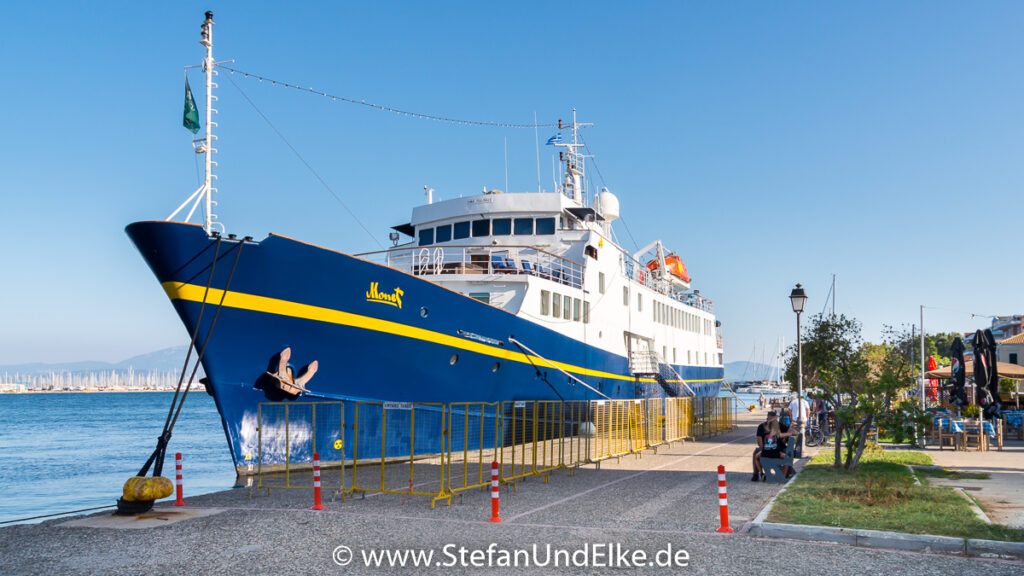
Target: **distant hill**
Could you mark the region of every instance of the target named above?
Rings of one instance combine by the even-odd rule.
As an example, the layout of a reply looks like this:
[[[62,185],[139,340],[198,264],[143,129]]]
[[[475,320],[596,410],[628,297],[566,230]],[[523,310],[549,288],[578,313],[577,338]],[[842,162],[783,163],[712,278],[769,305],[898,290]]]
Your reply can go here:
[[[774,380],[775,376],[775,366],[752,362],[743,361],[727,362],[724,367],[725,369],[725,380],[729,381],[752,380],[766,378]]]
[[[95,361],[86,361],[62,363],[30,363],[14,365],[0,366],[0,374],[6,373],[10,374],[35,375],[53,372],[67,372],[78,373],[99,371],[126,370],[130,367],[137,371],[149,371],[153,370],[166,371],[180,371],[188,350],[188,345],[163,349],[129,358],[120,362],[114,363]]]

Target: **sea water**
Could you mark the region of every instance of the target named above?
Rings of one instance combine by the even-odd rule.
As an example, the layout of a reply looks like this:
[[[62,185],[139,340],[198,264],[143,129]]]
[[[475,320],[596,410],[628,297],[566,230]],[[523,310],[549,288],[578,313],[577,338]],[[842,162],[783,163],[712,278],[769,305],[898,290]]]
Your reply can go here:
[[[36,516],[114,504],[126,479],[136,474],[155,448],[174,393],[138,392],[134,393],[78,393],[0,394],[0,522]],[[220,419],[212,398],[202,390],[189,393],[168,446],[162,475],[174,480],[175,468],[174,453],[183,453],[184,497],[232,488],[236,477]]]

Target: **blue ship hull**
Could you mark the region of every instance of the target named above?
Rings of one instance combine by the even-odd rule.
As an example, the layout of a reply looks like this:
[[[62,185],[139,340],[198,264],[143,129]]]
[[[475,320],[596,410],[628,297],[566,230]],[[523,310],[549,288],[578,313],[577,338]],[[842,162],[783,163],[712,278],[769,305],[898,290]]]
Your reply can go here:
[[[490,402],[510,400],[599,400],[598,395],[542,362],[535,365],[508,338],[513,337],[610,398],[638,398],[660,393],[655,381],[630,375],[628,359],[567,337],[545,327],[423,279],[372,262],[277,235],[255,242],[211,238],[200,225],[171,222],[138,222],[125,229],[166,292],[190,335],[195,332],[197,349],[209,339],[202,362],[208,380],[207,389],[216,401],[236,469],[243,473],[258,451],[257,414],[259,404],[283,400],[280,392],[260,386],[274,356],[290,346],[293,366],[300,367],[317,359],[320,369],[308,386],[312,394],[303,394],[298,400],[376,400],[402,402]],[[716,397],[723,377],[723,367],[673,366],[698,396]]]

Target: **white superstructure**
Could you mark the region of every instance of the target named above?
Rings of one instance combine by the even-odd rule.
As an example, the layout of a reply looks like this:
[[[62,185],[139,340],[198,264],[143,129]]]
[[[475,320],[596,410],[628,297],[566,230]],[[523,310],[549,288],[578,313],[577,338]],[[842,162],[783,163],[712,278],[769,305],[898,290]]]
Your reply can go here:
[[[606,189],[597,194],[593,208],[585,202],[584,159],[576,135],[581,124],[571,124],[573,138],[560,155],[565,167],[563,183],[555,192],[506,193],[488,189],[477,195],[428,203],[413,209],[411,222],[394,228],[414,239],[386,251],[361,255],[439,284],[549,328],[574,339],[637,362],[654,353],[663,362],[679,366],[722,367],[722,342],[711,301],[691,289],[682,263],[657,240],[633,255],[614,242],[610,222],[619,216],[619,199]],[[674,261],[683,273],[670,273]]]

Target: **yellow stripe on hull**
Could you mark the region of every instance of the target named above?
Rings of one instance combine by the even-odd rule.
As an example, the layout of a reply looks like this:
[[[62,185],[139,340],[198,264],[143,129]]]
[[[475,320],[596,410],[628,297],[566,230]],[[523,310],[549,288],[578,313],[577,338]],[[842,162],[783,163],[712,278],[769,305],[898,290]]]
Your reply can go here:
[[[518,352],[403,324],[327,308],[238,292],[230,291],[225,296],[222,290],[178,282],[166,282],[161,285],[171,300],[202,302],[206,292],[206,302],[217,306],[224,297],[223,305],[227,307],[347,326],[431,342],[501,359],[523,363],[549,362],[563,370],[581,375],[628,381],[635,381],[634,377],[604,372],[555,361],[545,360]],[[713,382],[721,379],[707,380],[693,380],[688,382]],[[650,378],[639,378],[643,382],[657,382]]]

